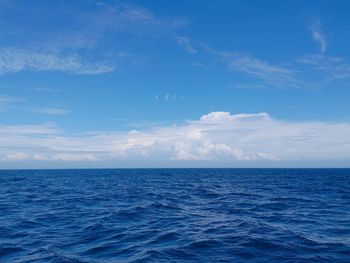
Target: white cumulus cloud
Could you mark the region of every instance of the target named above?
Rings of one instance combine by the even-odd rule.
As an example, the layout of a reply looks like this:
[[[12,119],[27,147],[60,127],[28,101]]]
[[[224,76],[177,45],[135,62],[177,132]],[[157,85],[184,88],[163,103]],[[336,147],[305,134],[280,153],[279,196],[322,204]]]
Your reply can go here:
[[[80,134],[66,134],[52,124],[12,126],[0,126],[0,160],[4,162],[25,160],[40,161],[71,162],[92,161],[96,163],[103,161],[126,160],[133,161],[142,160],[151,162],[164,161],[175,161],[179,162],[196,161],[230,162],[241,161],[245,162],[264,161],[272,162],[287,161],[305,161],[350,160],[350,122],[338,123],[315,121],[300,121],[296,122],[273,119],[268,113],[246,114],[231,114],[227,112],[211,112],[202,116],[197,120],[187,121],[179,125],[156,126],[141,130],[134,130],[127,132],[99,132]]]

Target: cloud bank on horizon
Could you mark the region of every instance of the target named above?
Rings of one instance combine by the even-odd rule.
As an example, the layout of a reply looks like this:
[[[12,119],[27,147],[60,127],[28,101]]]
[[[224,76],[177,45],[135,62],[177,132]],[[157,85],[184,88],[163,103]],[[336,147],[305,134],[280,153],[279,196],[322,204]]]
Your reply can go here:
[[[253,161],[260,160],[272,162],[287,161],[316,160],[320,161],[334,159],[349,160],[350,152],[350,123],[300,122],[289,122],[273,119],[267,113],[249,114],[231,114],[227,112],[212,112],[201,116],[199,120],[187,121],[180,125],[174,125],[155,127],[141,131],[134,130],[127,132],[99,132],[71,135],[66,134],[56,126],[52,124],[45,124],[33,126],[0,126],[0,158],[1,162],[31,161],[36,162],[50,161],[83,162],[91,162],[121,160],[148,160],[155,164],[157,160],[192,161]]]
[[[133,166],[138,162],[146,166],[175,166],[198,165],[228,166],[238,164],[242,166],[288,166],[294,162],[312,166],[324,163],[335,166],[340,162],[348,163],[350,158],[350,109],[348,101],[350,94],[350,60],[348,49],[350,42],[345,26],[350,20],[346,12],[350,7],[348,1],[311,1],[307,3],[268,1],[263,4],[258,1],[223,1],[214,5],[211,0],[189,3],[185,0],[170,2],[146,1],[142,3],[135,1],[83,1],[6,0],[0,3],[0,168],[8,167],[115,166]]]

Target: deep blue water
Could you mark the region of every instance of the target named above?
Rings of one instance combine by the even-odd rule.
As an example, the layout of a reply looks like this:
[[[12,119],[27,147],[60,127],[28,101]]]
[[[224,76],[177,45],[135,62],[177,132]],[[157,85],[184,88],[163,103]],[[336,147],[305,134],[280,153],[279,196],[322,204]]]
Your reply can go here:
[[[350,169],[138,169],[132,170],[48,170],[0,171],[0,262],[350,262]]]

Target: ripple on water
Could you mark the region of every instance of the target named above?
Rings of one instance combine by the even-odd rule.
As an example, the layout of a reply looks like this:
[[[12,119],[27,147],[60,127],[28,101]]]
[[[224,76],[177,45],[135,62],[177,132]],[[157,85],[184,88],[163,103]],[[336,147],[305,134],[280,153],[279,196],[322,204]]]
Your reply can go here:
[[[0,171],[0,262],[185,262],[350,262],[350,200],[350,169],[318,169],[145,169],[136,170],[64,170]]]

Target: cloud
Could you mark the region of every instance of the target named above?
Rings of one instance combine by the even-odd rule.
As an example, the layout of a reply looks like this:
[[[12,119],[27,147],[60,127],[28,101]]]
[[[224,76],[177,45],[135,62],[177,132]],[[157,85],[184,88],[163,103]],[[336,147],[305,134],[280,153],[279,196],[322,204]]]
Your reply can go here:
[[[61,71],[71,73],[81,74],[92,75],[111,72],[114,68],[103,63],[93,63],[83,62],[79,57],[75,56],[61,56],[53,53],[37,52],[18,49],[2,48],[0,51],[0,74],[20,72],[21,71]]]
[[[61,92],[59,91],[61,90],[52,88],[44,87],[35,87],[34,90],[38,92],[43,92],[54,93]]]
[[[6,162],[27,161],[58,161],[71,162],[92,161],[96,161],[99,159],[92,154],[74,154],[68,153],[54,154],[49,158],[46,156],[39,154],[29,154],[21,152],[14,152],[16,153],[5,154],[1,159],[2,162]]]
[[[304,64],[312,66],[313,68],[314,69],[323,73],[327,76],[332,79],[345,79],[350,77],[350,63],[347,62],[343,59],[339,57],[334,57],[322,55],[308,55],[302,57],[298,59],[298,62]]]
[[[191,44],[190,38],[182,36],[180,36],[176,37],[177,44],[178,43],[187,53],[192,54],[196,54],[197,52],[197,50],[193,48],[193,46]]]
[[[310,27],[312,35],[313,40],[319,45],[320,51],[322,54],[326,51],[327,47],[327,45],[325,37],[321,29],[322,25],[320,21],[318,19],[314,19]]]
[[[120,3],[107,4],[99,5],[98,8],[89,9],[94,11],[86,12],[86,10],[82,13],[79,9],[70,14],[74,17],[77,11],[81,17],[82,17],[84,32],[89,34],[98,32],[102,34],[107,33],[130,32],[140,36],[148,36],[171,35],[178,29],[187,26],[188,23],[186,19],[182,17],[158,16],[146,8],[128,3],[118,2]]]
[[[79,1],[72,3],[68,1],[58,2],[54,1],[46,2],[41,5],[32,5],[24,1],[15,2],[16,9],[8,10],[13,17],[21,17],[17,24],[12,22],[10,17],[5,17],[2,24],[6,25],[2,33],[9,35],[13,34],[3,44],[10,48],[26,47],[31,49],[38,48],[46,52],[51,52],[56,54],[60,54],[67,51],[73,53],[83,51],[81,54],[86,54],[90,51],[96,49],[105,55],[109,56],[114,52],[119,52],[117,44],[120,41],[105,41],[108,39],[120,39],[121,34],[126,33],[130,33],[134,36],[143,37],[173,36],[177,30],[184,27],[188,24],[186,19],[181,17],[163,16],[159,16],[147,9],[130,3],[118,1],[103,2],[103,4],[99,4],[95,1]],[[42,27],[43,20],[47,25],[55,25],[53,31],[51,27]],[[47,10],[55,10],[55,12],[47,12]],[[40,21],[35,18],[41,17]]]
[[[197,60],[192,60],[194,61],[190,61],[189,64],[191,66],[201,68],[206,68],[206,66],[201,62]]]
[[[44,114],[55,115],[64,115],[70,113],[70,110],[65,109],[61,108],[49,107],[45,107],[47,108],[32,108],[28,110],[31,112],[40,113]]]
[[[124,44],[118,47],[119,39],[133,39],[137,37],[157,37],[161,36],[172,37],[178,29],[187,25],[186,19],[180,17],[158,16],[147,9],[124,2],[115,1],[111,3],[91,1],[85,1],[77,3],[52,1],[38,5],[32,5],[22,1],[16,1],[12,3],[16,8],[6,5],[2,6],[12,15],[4,17],[1,22],[4,26],[2,35],[6,36],[0,47],[0,74],[13,73],[24,71],[60,71],[75,74],[95,75],[113,71],[117,64],[132,63],[140,63],[137,55],[120,57],[120,54],[127,54],[125,47],[130,45]],[[46,25],[55,25],[52,31],[52,26],[42,27],[43,20]],[[125,33],[132,34],[131,38],[124,38]],[[11,18],[18,18],[14,23]],[[55,12],[47,12],[47,10],[55,10]],[[41,18],[39,23],[37,17]]]
[[[16,152],[16,153],[5,154],[1,159],[1,161],[18,161],[29,160],[30,158],[30,156],[28,154],[20,152]]]
[[[69,113],[72,111],[62,108],[61,106],[49,107],[32,107],[16,106],[17,111],[18,110],[23,110],[27,112],[31,112],[38,113],[54,115],[64,115]],[[12,108],[15,108],[11,105],[13,104],[22,101],[24,101],[24,98],[8,96],[6,95],[0,95],[0,112],[3,111],[7,111]],[[51,92],[56,92],[56,90],[45,90],[47,89],[41,90],[41,89],[38,91]]]
[[[2,137],[3,135],[3,140],[6,141],[5,139],[10,135],[13,135],[13,137],[21,137],[21,136],[25,137],[35,135],[33,136],[43,135],[48,136],[61,133],[61,131],[55,124],[51,123],[44,123],[46,124],[34,125],[4,125],[0,126],[0,133]]]
[[[313,84],[305,82],[294,64],[290,64],[287,66],[278,65],[267,61],[257,57],[248,52],[230,51],[223,51],[214,49],[206,44],[202,44],[202,47],[209,53],[216,62],[219,61],[220,65],[235,73],[242,73],[253,78],[249,82],[254,82],[254,84],[247,84],[243,83],[230,85],[239,88],[266,88],[273,87],[271,88],[289,89],[287,88],[297,89],[314,86]]]
[[[17,102],[25,100],[23,98],[10,96],[4,95],[0,95],[0,112],[3,111],[7,110],[9,107],[9,105]]]
[[[265,87],[264,85],[252,83],[242,83],[238,84],[233,84],[228,86],[236,89],[264,89]]]
[[[153,97],[157,100],[172,101],[180,100],[184,100],[184,96],[179,96],[176,94],[166,94],[163,96],[162,96],[158,94]]]
[[[183,27],[187,25],[187,19],[180,17],[160,17],[156,15],[150,11],[144,8],[138,6],[127,4],[119,4],[112,6],[107,7],[107,11],[111,16],[109,21],[112,22],[112,26],[114,30],[131,30],[136,31],[143,34],[147,33],[152,34],[156,34],[172,32],[177,29]],[[105,13],[102,17],[106,18]]]
[[[226,66],[231,71],[244,73],[252,76],[264,82],[265,85],[274,87],[283,88],[300,88],[306,85],[300,80],[299,80],[294,71],[288,68],[272,64],[260,59],[255,57],[248,53],[234,52],[225,52],[211,51],[215,53]]]
[[[51,160],[58,161],[96,161],[99,159],[94,155],[92,154],[76,154],[66,153],[62,153],[60,154],[56,154],[51,157]]]
[[[35,126],[0,126],[0,158],[2,162],[20,160],[66,162],[89,161],[97,162],[106,161],[136,161],[143,160],[149,162],[167,161],[174,162],[203,161],[224,162],[246,162],[265,161],[269,162],[292,161],[306,161],[349,160],[350,152],[350,123],[339,123],[308,121],[296,122],[277,120],[265,113],[249,114],[231,114],[227,112],[210,112],[193,121],[187,121],[179,125],[154,126],[143,130],[134,130],[127,132],[102,132],[68,135],[53,125],[47,124]]]

